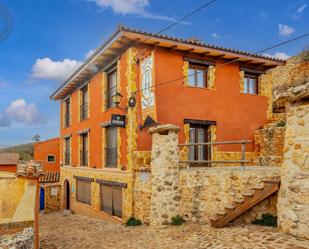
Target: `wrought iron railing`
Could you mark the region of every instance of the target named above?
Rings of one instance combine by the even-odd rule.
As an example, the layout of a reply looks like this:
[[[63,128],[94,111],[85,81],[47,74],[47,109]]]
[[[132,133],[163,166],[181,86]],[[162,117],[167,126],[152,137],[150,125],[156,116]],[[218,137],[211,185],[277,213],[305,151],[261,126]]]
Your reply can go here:
[[[80,120],[83,120],[88,118],[88,103],[86,102],[80,105]]]
[[[190,166],[191,165],[211,166],[212,163],[232,163],[239,164],[244,167],[245,163],[250,163],[250,160],[246,160],[245,156],[246,148],[246,144],[249,144],[253,142],[249,140],[242,140],[238,141],[228,141],[214,142],[194,143],[180,144],[177,146],[182,147],[188,147],[187,160],[181,160],[178,162],[182,163],[186,163],[189,168]],[[213,146],[222,145],[234,145],[236,144],[241,144],[241,159],[239,160],[211,160],[212,155],[211,157],[212,148]],[[206,157],[204,153],[208,153]]]
[[[117,161],[118,157],[117,148],[105,148],[105,163],[106,167],[117,167]]]

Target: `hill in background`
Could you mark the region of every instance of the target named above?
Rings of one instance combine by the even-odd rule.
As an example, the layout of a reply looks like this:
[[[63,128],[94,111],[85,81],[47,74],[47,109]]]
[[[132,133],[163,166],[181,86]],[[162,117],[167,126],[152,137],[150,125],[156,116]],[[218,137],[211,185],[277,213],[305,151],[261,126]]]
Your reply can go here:
[[[27,144],[23,144],[0,149],[0,153],[3,152],[14,153],[18,153],[20,157],[20,160],[28,161],[32,159],[33,159],[34,151],[33,143],[29,143]]]

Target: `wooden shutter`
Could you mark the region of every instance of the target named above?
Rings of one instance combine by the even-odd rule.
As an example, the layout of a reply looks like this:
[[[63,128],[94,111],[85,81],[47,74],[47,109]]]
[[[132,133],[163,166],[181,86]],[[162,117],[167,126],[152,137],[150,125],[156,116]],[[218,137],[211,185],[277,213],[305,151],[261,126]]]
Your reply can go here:
[[[112,195],[113,197],[113,192],[112,187],[107,186],[103,185],[100,186],[101,190],[101,206],[103,211],[111,215],[113,215],[113,201]]]
[[[120,188],[113,188],[113,212],[115,216],[122,218],[122,189]]]
[[[78,180],[76,182],[77,187],[77,191],[76,196],[77,201],[84,203],[88,205],[91,205],[91,182]]]

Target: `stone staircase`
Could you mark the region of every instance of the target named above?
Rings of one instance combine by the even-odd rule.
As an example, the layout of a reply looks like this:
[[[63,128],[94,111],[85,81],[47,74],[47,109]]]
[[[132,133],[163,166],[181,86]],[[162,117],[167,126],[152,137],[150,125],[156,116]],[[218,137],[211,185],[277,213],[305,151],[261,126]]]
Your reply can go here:
[[[223,227],[244,213],[248,210],[262,201],[274,193],[279,190],[280,180],[278,179],[272,179],[270,180],[262,180],[262,182],[255,186],[242,193],[242,197],[235,198],[233,203],[226,205],[224,205],[223,209],[218,208],[219,211],[210,219],[210,223],[212,227],[220,228]]]

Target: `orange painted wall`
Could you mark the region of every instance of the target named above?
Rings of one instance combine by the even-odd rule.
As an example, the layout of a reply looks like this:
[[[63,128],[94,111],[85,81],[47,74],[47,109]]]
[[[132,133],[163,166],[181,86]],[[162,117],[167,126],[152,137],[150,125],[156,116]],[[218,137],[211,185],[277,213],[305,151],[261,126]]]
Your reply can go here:
[[[239,74],[239,65],[235,63],[222,66],[219,65],[225,62],[218,60],[216,66],[215,90],[199,88],[187,87],[183,85],[183,80],[155,88],[158,122],[162,124],[170,123],[180,126],[181,130],[180,135],[180,142],[184,142],[184,136],[183,129],[184,119],[190,119],[209,120],[217,122],[217,141],[235,140],[248,139],[253,140],[254,136],[254,130],[262,126],[266,123],[267,98],[263,96],[243,94],[240,93]],[[123,96],[120,106],[123,109],[112,108],[102,113],[103,97],[103,76],[101,72],[92,77],[89,90],[90,98],[90,118],[83,121],[78,121],[78,114],[79,110],[78,101],[78,90],[74,91],[71,96],[72,111],[71,126],[66,128],[61,128],[61,137],[72,134],[72,166],[78,166],[78,131],[90,128],[90,167],[101,168],[103,164],[102,155],[102,132],[101,123],[109,121],[112,113],[125,114],[123,107],[127,106],[126,86],[127,82],[127,51],[120,56],[120,75],[121,93]],[[163,82],[183,77],[183,55],[169,52],[167,50],[155,49],[155,83],[159,84]],[[151,146],[151,137],[148,133],[146,128],[142,130],[138,128],[137,132],[138,136],[138,150],[150,150]],[[120,128],[121,134],[121,164],[126,165],[127,140],[125,128]],[[138,125],[142,125],[141,114],[140,92],[136,94],[137,100]],[[139,66],[136,64],[136,81],[139,89],[141,88],[139,70]],[[218,149],[240,151],[240,146],[225,146]],[[247,150],[253,150],[252,146],[247,146]]]
[[[43,162],[43,167],[45,171],[59,171],[60,169],[60,138],[54,138],[44,141],[38,142],[34,144],[34,160]],[[47,160],[47,156],[50,155],[54,155],[55,157],[55,163],[48,163]]]
[[[17,168],[17,166],[15,165],[0,165],[0,171],[3,171],[15,173]]]

